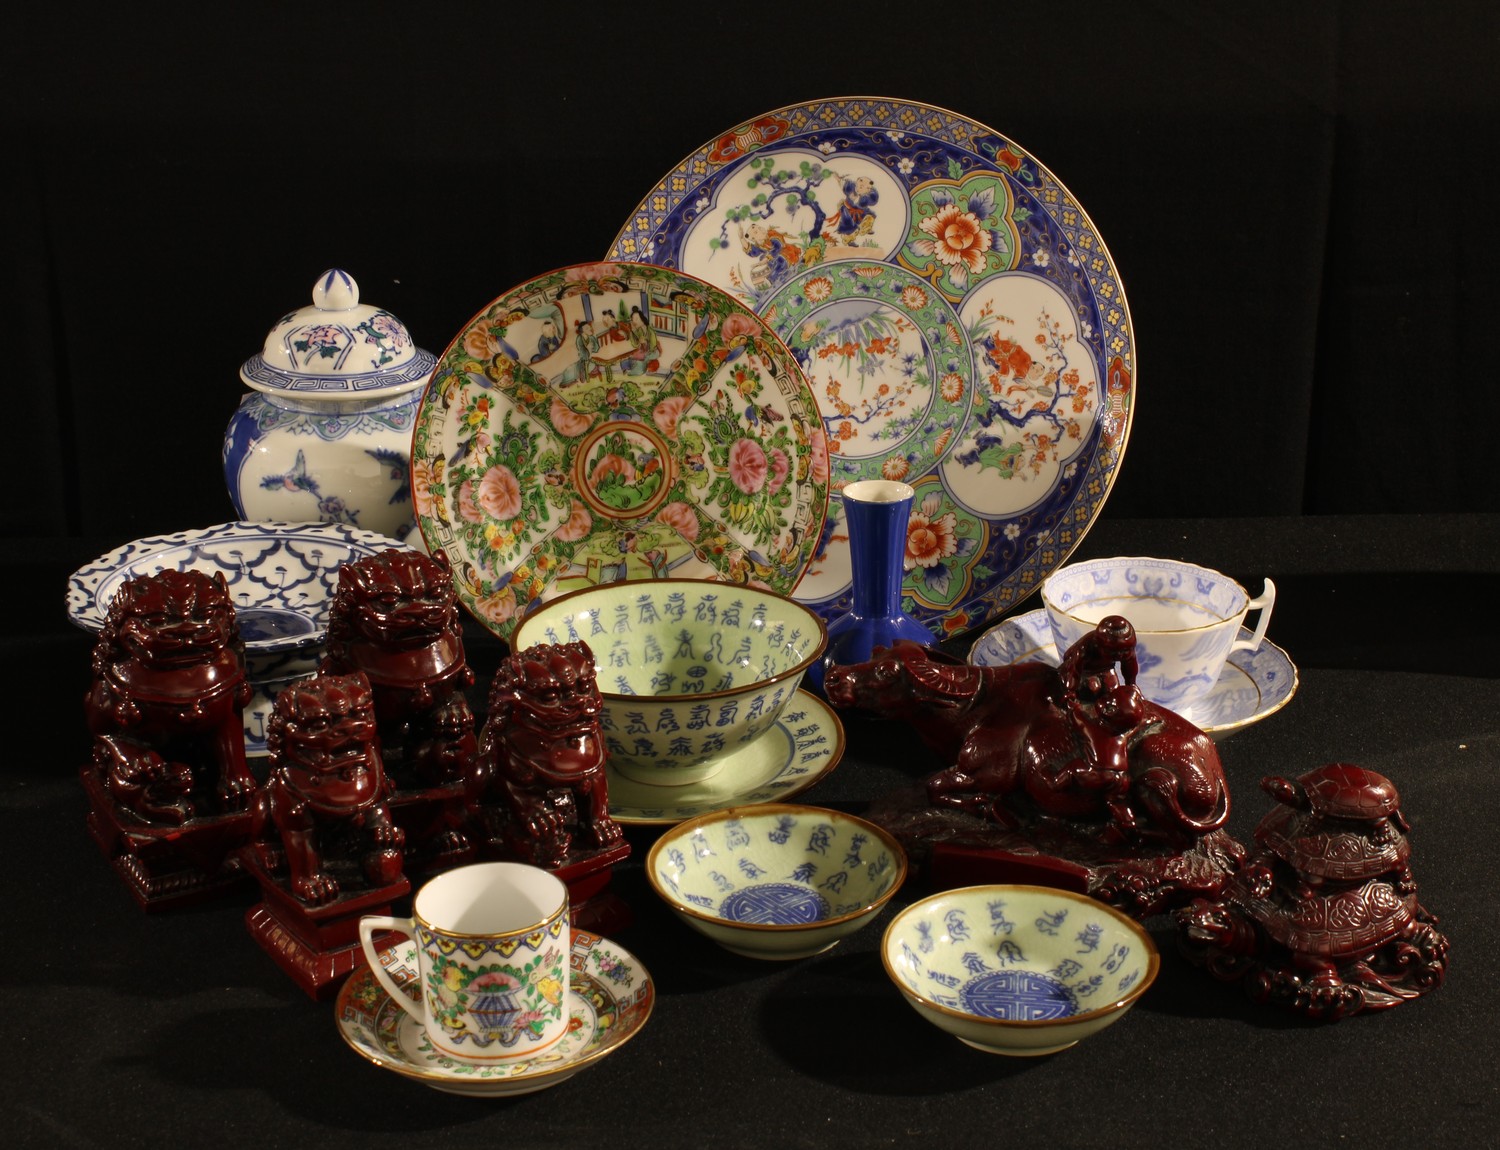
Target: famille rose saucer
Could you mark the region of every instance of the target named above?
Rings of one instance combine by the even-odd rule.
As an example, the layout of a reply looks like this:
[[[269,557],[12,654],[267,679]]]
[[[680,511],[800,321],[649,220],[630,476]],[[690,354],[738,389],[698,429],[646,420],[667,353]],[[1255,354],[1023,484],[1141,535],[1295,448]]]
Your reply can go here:
[[[461,600],[480,622],[505,640],[528,609],[573,589],[623,579],[674,577],[747,583],[789,594],[812,560],[828,505],[828,455],[812,391],[787,347],[754,311],[710,283],[667,268],[622,262],[571,266],[530,280],[494,300],[462,330],[442,354],[420,405],[413,440],[413,489],[419,523],[428,551],[447,553]]]
[[[480,1097],[496,1097],[531,1093],[558,1084],[621,1047],[645,1025],[655,1002],[655,986],[638,960],[618,946],[597,936],[575,930],[570,958],[569,1033],[543,1054],[500,1064],[477,1064],[456,1060],[433,1049],[423,1026],[391,998],[365,965],[355,971],[341,989],[335,1004],[339,1033],[356,1053],[375,1064],[445,1092]],[[403,940],[381,954],[382,961],[398,985],[420,994],[416,944]]]
[[[665,174],[630,214],[609,254],[681,269],[734,295],[784,338],[813,385],[835,493],[854,480],[898,479],[916,488],[909,530],[903,608],[940,635],[967,630],[1005,612],[1067,558],[1100,512],[1124,454],[1134,406],[1133,330],[1122,284],[1098,231],[1071,193],[1033,156],[985,125],[946,110],[905,100],[863,97],[822,100],[773,110],[710,140]],[[852,568],[841,501],[834,499],[813,561],[794,596],[831,620],[850,607]]]
[[[820,781],[838,764],[845,750],[845,734],[839,717],[824,701],[801,689],[783,712],[776,726],[747,746],[727,756],[720,770],[699,782],[676,786],[650,785],[626,778],[606,764],[610,814],[616,822],[629,825],[669,825],[731,807],[790,799]]]
[[[1182,713],[1185,718],[1218,741],[1279,711],[1296,694],[1299,673],[1286,652],[1265,638],[1256,651],[1234,651],[1211,692]],[[1045,610],[1037,610],[1004,621],[983,634],[972,647],[967,661],[973,665],[998,667],[1023,662],[1042,662],[1056,667],[1059,661]],[[1252,639],[1253,631],[1242,627],[1238,639]]]

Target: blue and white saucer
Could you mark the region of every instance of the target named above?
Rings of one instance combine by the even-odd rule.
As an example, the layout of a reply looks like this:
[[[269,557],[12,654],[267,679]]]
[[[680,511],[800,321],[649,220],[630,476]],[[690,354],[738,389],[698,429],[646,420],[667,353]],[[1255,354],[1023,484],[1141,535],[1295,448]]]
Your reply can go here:
[[[638,960],[611,941],[575,929],[570,957],[569,1030],[558,1043],[537,1056],[499,1063],[478,1064],[456,1060],[434,1049],[422,1025],[395,1002],[366,966],[360,966],[342,986],[335,1004],[339,1033],[355,1052],[372,1063],[442,1091],[478,1097],[496,1097],[531,1093],[558,1084],[621,1047],[645,1025],[655,1002],[655,985]],[[398,986],[420,992],[416,944],[404,939],[379,956]]]
[[[651,785],[627,779],[606,764],[610,817],[625,825],[669,825],[734,806],[786,801],[817,783],[835,767],[844,754],[845,738],[841,720],[825,702],[801,689],[784,710],[776,726],[747,746],[727,756],[722,768],[702,781],[676,786]]]
[[[1182,716],[1218,741],[1278,711],[1293,697],[1298,687],[1298,672],[1285,650],[1265,639],[1255,652],[1242,650],[1233,653],[1209,694],[1182,712]],[[984,633],[974,644],[967,659],[970,665],[996,667],[1031,661],[1057,666],[1059,660],[1045,610],[1037,610],[1005,620]],[[1239,639],[1253,638],[1251,630],[1241,627]]]

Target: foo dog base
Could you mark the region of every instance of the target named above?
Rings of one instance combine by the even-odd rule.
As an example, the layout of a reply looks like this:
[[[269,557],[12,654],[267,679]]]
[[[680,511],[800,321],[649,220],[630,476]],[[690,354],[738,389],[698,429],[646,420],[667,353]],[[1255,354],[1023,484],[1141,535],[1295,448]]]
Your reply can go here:
[[[397,790],[388,803],[391,818],[405,833],[403,872],[413,879],[423,880],[459,866],[477,861],[477,850],[465,831],[466,811],[462,781],[425,788]]]
[[[1041,819],[1019,830],[1009,830],[965,812],[930,806],[923,787],[917,786],[892,793],[874,802],[862,816],[890,831],[906,849],[914,874],[935,890],[984,883],[1021,883],[1056,887],[1088,895],[1141,920],[1200,898],[1217,898],[1246,852],[1243,846],[1222,830],[1211,831],[1182,852],[1140,845],[1106,845],[1077,824]]]
[[[563,866],[550,869],[552,873],[566,884],[569,893],[571,924],[573,928],[612,938],[633,921],[633,914],[628,904],[611,889],[613,867],[626,859],[631,851],[630,843],[623,841],[611,847],[571,857]]]
[[[233,893],[248,882],[234,852],[248,839],[251,815],[246,812],[192,819],[180,825],[144,824],[120,808],[109,795],[95,767],[82,767],[80,774],[90,808],[85,820],[88,831],[139,907],[148,913],[173,910],[210,901]]]
[[[353,968],[365,962],[359,940],[359,922],[363,915],[390,915],[393,902],[410,892],[410,883],[404,877],[395,883],[378,888],[352,891],[323,907],[307,907],[246,851],[242,856],[247,870],[259,881],[264,899],[245,914],[250,935],[309,997],[317,1001],[332,997]],[[377,946],[383,944],[381,936],[376,937]]]

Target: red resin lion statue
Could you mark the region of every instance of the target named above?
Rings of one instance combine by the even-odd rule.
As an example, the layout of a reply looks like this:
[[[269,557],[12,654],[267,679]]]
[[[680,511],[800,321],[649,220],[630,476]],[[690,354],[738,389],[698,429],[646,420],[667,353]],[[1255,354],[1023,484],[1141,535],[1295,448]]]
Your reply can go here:
[[[169,570],[126,581],[114,598],[93,652],[93,681],[85,699],[86,720],[94,739],[93,762],[114,802],[147,824],[181,825],[197,817],[242,811],[248,806],[256,783],[246,764],[242,710],[253,693],[245,674],[243,649],[232,601],[222,574],[211,577],[201,572]]]
[[[482,730],[470,793],[475,816],[488,825],[500,824],[500,836],[508,852],[536,866],[555,867],[566,861],[573,844],[573,825],[592,848],[609,848],[623,840],[621,828],[609,817],[605,769],[606,751],[600,721],[602,706],[592,653],[585,643],[535,646],[513,654],[502,663],[492,683],[488,718]]]
[[[338,675],[361,671],[371,684],[383,753],[401,785],[435,785],[462,779],[469,765],[447,753],[432,754],[434,739],[451,747],[466,745],[464,731],[455,732],[455,724],[472,732],[475,724],[464,693],[476,679],[465,658],[457,597],[446,557],[435,558],[416,552],[393,548],[343,565],[330,615],[327,654],[321,669]]]
[[[379,750],[372,692],[365,676],[321,674],[286,688],[278,696],[267,727],[267,746],[273,770],[259,794],[252,834],[267,870],[287,869],[291,891],[300,901],[315,907],[334,902],[351,880],[376,888],[400,881],[405,833],[391,819],[387,805],[390,790]],[[276,850],[271,828],[279,835],[281,853]]]

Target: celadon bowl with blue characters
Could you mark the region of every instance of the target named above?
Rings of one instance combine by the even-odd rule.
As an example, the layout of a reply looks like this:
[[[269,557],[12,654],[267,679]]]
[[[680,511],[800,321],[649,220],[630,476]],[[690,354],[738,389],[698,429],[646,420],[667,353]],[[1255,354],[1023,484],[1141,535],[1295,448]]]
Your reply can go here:
[[[729,808],[681,823],[662,834],[647,858],[646,873],[653,888],[682,921],[731,952],[756,959],[795,960],[818,954],[870,922],[902,885],[908,866],[903,848],[887,831],[860,818],[816,807],[775,803]]]
[[[920,900],[900,912],[885,930],[880,954],[888,975],[919,1015],[978,1050],[1014,1056],[1034,1056],[1059,1052],[1119,1021],[1153,982],[1159,970],[1159,953],[1146,929],[1123,913],[1081,894],[1045,887],[1000,884],[958,888]]]
[[[611,582],[570,592],[540,606],[517,626],[510,639],[515,651],[542,644],[583,641],[593,654],[603,706],[601,720],[611,767],[636,782],[668,786],[696,783],[721,770],[726,759],[774,727],[809,667],[821,656],[827,640],[825,623],[812,609],[767,589],[706,580],[649,579]]]

